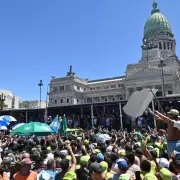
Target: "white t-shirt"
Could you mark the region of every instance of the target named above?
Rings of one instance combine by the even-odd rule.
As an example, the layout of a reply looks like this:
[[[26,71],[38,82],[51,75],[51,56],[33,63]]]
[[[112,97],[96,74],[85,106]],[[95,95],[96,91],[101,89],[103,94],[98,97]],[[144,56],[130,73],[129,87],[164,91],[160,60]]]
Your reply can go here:
[[[175,127],[179,129],[180,131],[180,121],[177,121],[173,120],[174,124],[173,127]]]

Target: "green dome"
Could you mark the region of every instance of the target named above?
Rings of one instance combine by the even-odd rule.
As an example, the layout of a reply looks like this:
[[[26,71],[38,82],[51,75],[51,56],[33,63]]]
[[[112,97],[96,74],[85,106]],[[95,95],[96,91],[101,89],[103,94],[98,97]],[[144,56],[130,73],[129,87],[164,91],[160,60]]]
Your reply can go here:
[[[144,39],[146,39],[153,35],[153,34],[162,33],[160,32],[168,33],[172,34],[171,27],[166,17],[162,14],[161,14],[157,8],[157,3],[155,2],[154,1],[153,6],[152,15],[149,17],[144,27]]]

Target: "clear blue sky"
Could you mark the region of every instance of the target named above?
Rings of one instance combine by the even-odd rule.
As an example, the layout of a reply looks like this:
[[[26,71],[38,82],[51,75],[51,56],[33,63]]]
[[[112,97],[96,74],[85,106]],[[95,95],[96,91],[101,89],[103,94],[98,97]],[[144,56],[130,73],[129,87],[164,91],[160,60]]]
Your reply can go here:
[[[141,57],[141,45],[144,25],[149,15],[152,8],[152,0],[0,0],[0,65],[1,76],[0,89],[7,89],[12,90],[14,94],[20,96],[22,100],[39,99],[39,87],[37,86],[40,79],[44,81],[43,92],[43,99],[45,99],[46,89],[51,76],[61,77],[65,75],[69,68],[70,63],[73,65],[73,69],[79,77],[91,79],[102,78],[124,75],[127,63],[137,63]],[[168,18],[175,36],[177,44],[177,55],[180,55],[180,23],[179,21],[180,13],[179,9],[180,5],[180,0],[158,0],[158,5],[162,13]]]

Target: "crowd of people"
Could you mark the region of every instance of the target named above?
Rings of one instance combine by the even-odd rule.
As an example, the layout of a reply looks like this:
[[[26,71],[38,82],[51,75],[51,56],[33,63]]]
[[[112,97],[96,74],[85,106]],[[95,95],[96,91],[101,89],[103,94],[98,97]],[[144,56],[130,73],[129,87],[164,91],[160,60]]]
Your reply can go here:
[[[35,135],[29,136],[11,136],[1,133],[0,140],[0,180],[135,180],[163,180],[180,179],[180,152],[176,151],[168,152],[168,146],[170,135],[172,138],[172,128],[167,130],[163,129],[157,130],[149,127],[136,129],[130,132],[125,129],[116,130],[99,126],[98,126],[93,129],[84,131],[82,128],[77,132],[72,132],[65,136],[61,136],[58,134],[53,136],[39,137]],[[178,116],[179,112],[174,110],[167,115],[173,120],[169,120],[170,125],[179,132],[178,126],[173,125],[174,120],[178,120]],[[163,120],[164,116],[157,112],[156,117],[159,120]]]

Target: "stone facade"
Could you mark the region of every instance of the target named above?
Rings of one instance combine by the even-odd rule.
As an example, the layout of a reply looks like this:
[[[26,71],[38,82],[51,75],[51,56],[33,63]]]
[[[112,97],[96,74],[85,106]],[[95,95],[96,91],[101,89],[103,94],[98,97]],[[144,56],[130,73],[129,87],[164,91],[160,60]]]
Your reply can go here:
[[[12,91],[1,89],[0,92],[0,96],[2,93],[5,97],[5,102],[4,102],[6,106],[7,107],[3,107],[3,110],[12,109],[17,109],[19,108],[20,98],[17,96],[13,95]]]
[[[127,100],[133,92],[140,90],[144,88],[154,88],[158,89],[157,96],[169,96],[175,94],[180,94],[180,80],[179,76],[180,68],[180,64],[177,56],[176,55],[176,42],[172,33],[170,25],[164,15],[163,16],[157,8],[157,4],[158,3],[154,2],[151,16],[148,19],[145,25],[144,30],[144,35],[142,43],[142,56],[137,64],[131,64],[127,65],[126,72],[124,76],[117,77],[90,81],[77,77],[73,71],[72,73],[72,66],[70,66],[70,71],[68,72],[66,77],[52,79],[50,83],[49,104],[50,107],[55,106],[61,106],[91,103],[108,102],[116,101]]]

